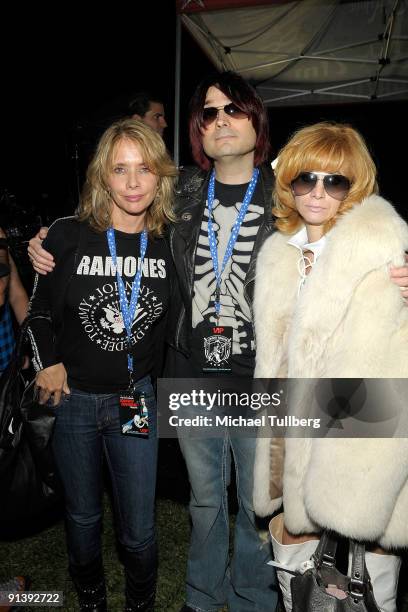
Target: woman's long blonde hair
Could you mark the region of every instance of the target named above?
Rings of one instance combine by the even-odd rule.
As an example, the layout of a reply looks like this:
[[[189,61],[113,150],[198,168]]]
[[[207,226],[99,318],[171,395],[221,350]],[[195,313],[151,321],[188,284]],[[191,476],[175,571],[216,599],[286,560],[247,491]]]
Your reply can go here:
[[[296,209],[294,196],[292,192],[291,183],[302,171],[319,171],[343,174],[351,181],[351,187],[345,199],[341,202],[336,216],[325,225],[324,229],[325,233],[333,226],[338,217],[370,195],[378,191],[376,180],[376,168],[363,138],[355,129],[348,125],[325,122],[321,122],[301,129],[294,134],[279,153],[275,173],[275,183],[272,211],[276,218],[276,226],[282,233],[292,234],[301,226],[302,220]]]
[[[165,144],[159,134],[140,121],[132,119],[123,119],[110,126],[104,133],[99,142],[95,153],[89,165],[78,211],[79,220],[88,222],[97,231],[105,231],[111,224],[112,206],[112,199],[109,192],[108,177],[112,170],[115,151],[119,143],[123,140],[128,140],[137,145],[140,149],[144,162],[151,172],[158,176],[158,187],[156,196],[146,213],[146,227],[150,236],[161,236],[167,223],[176,219],[173,210],[173,200],[174,180],[178,173],[175,165],[166,150]]]

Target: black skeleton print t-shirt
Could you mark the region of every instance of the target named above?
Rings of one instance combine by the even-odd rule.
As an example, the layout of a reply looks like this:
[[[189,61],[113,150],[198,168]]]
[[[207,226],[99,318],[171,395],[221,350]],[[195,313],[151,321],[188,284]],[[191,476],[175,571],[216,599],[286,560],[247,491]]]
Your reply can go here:
[[[250,308],[244,296],[244,281],[247,274],[256,236],[264,214],[262,191],[258,182],[243,222],[231,257],[222,276],[220,301],[221,307],[219,325],[233,327],[232,357],[230,359],[232,374],[252,376],[254,368],[255,357],[254,336]],[[202,221],[195,259],[194,292],[192,307],[192,343],[193,363],[198,365],[202,363],[203,345],[203,334],[208,327],[216,324],[214,298],[216,284],[208,237],[208,207],[206,207]],[[244,199],[248,184],[234,185],[222,184],[215,180],[215,194],[213,208],[213,225],[217,241],[219,268],[220,270],[232,228]]]
[[[91,392],[114,392],[127,387],[129,380],[127,366],[126,333],[120,308],[115,270],[110,255],[105,233],[97,233],[87,228],[89,234],[86,249],[71,279],[65,296],[64,329],[61,344],[62,360],[68,372],[68,385]],[[139,379],[151,371],[155,356],[155,328],[167,309],[169,297],[169,282],[170,254],[164,239],[149,240],[144,261],[138,304],[132,327],[133,380]],[[115,231],[118,268],[125,284],[128,302],[130,298],[132,284],[139,264],[141,234],[128,234]]]

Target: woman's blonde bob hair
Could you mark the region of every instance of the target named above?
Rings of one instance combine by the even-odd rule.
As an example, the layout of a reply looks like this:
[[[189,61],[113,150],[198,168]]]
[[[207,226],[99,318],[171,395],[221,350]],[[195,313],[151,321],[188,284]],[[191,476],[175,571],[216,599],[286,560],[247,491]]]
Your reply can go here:
[[[79,221],[87,221],[92,228],[98,231],[106,231],[111,224],[111,218],[113,204],[109,189],[108,178],[112,171],[115,152],[118,144],[123,140],[131,141],[139,147],[142,155],[143,161],[152,173],[158,176],[158,190],[153,202],[147,210],[145,220],[149,235],[158,237],[162,235],[166,224],[175,220],[172,205],[173,200],[174,180],[177,175],[177,169],[166,150],[165,144],[159,134],[142,122],[134,119],[124,119],[114,123],[104,133],[99,142],[95,153],[89,165],[78,211]]]
[[[363,138],[355,129],[348,125],[323,122],[302,128],[294,134],[279,153],[275,173],[276,182],[273,197],[273,206],[272,211],[276,218],[276,226],[282,233],[291,234],[300,228],[302,220],[296,209],[294,196],[292,192],[291,183],[301,172],[318,171],[343,174],[351,181],[351,187],[345,199],[341,202],[336,216],[325,224],[324,231],[328,231],[340,216],[367,197],[378,190],[376,180],[376,168]]]

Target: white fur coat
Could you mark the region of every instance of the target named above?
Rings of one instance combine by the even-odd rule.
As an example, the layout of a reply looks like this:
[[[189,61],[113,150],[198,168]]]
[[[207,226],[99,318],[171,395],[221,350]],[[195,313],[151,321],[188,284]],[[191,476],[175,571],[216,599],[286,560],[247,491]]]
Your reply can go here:
[[[390,265],[401,266],[404,260],[404,250],[408,249],[408,227],[389,203],[375,194],[344,215],[327,235],[326,245],[297,298],[299,275],[297,267],[298,249],[287,244],[289,237],[277,232],[266,241],[258,257],[254,304],[255,329],[257,346],[256,377],[333,378],[408,378],[408,309],[402,298],[400,290],[389,278]],[[278,439],[259,438],[255,468],[254,507],[258,514],[265,516],[277,510],[282,502],[282,487],[286,526],[294,533],[311,532],[327,527],[349,537],[380,542],[384,547],[408,546],[408,440],[404,438],[392,439],[286,439],[284,453]]]

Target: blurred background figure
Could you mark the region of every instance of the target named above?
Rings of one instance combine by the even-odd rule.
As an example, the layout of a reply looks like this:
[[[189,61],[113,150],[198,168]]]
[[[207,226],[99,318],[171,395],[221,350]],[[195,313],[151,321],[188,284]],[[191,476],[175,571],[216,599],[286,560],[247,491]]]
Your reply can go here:
[[[50,221],[46,210],[48,194],[42,193],[40,199],[19,186],[14,184],[0,189],[0,227],[2,231],[1,235],[6,239],[3,247],[7,249],[7,253],[2,249],[0,255],[10,257],[14,268],[13,279],[18,278],[18,282],[22,284],[27,294],[31,294],[34,276],[31,264],[27,255],[27,244],[33,233],[37,231],[46,221]],[[2,279],[3,290],[10,284],[7,278],[6,285]],[[14,295],[14,279],[11,290]]]
[[[5,292],[8,285],[10,272],[7,242],[4,232],[1,229],[0,234],[0,305],[3,305],[5,300]]]
[[[5,370],[11,358],[14,347],[14,332],[12,316],[10,306],[14,313],[18,324],[21,324],[27,314],[28,298],[20,279],[18,273],[16,266],[8,251],[6,235],[2,228],[0,228],[0,312],[0,374]],[[28,577],[22,576],[16,576],[5,581],[0,581],[0,591],[9,592],[21,592],[27,590],[29,583]],[[11,611],[12,607],[7,605],[0,606],[0,612],[7,612]]]
[[[7,593],[12,593],[14,592],[21,593],[29,589],[30,583],[29,579],[24,576],[16,576],[5,582],[0,582],[0,591],[3,591]],[[0,608],[0,612],[11,612],[14,610],[18,609],[11,605],[2,605]]]
[[[0,374],[5,370],[10,361],[14,348],[15,340],[13,314],[17,324],[21,325],[27,315],[28,303],[28,297],[20,278],[16,265],[8,250],[5,232],[0,227],[0,239],[3,246],[0,251],[2,258],[2,262],[4,266],[9,266],[9,273],[1,277],[0,294],[0,303],[2,304],[0,308]]]
[[[130,117],[141,120],[142,121],[153,129],[163,137],[164,130],[167,128],[167,123],[165,117],[165,113],[163,101],[159,96],[147,91],[141,91],[134,94],[129,102],[128,109]]]

